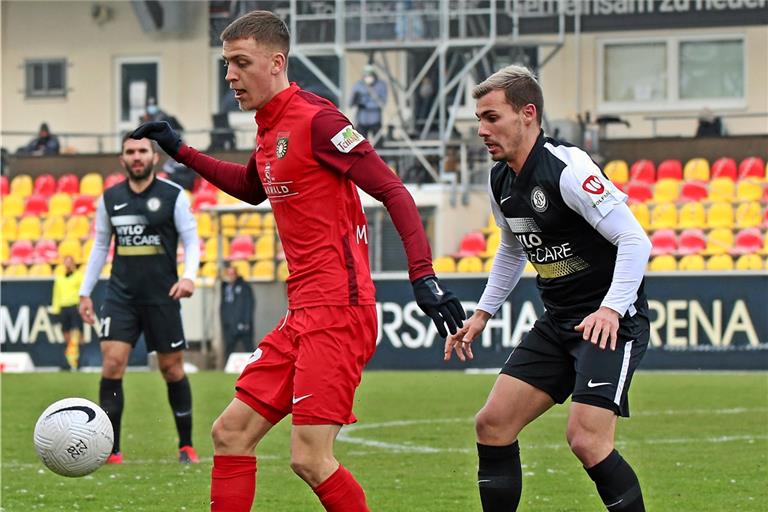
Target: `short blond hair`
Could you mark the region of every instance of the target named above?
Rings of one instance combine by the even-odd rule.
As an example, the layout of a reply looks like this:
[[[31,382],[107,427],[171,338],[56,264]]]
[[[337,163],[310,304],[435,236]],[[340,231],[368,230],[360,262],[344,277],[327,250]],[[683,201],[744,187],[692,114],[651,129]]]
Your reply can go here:
[[[543,103],[543,94],[540,86],[535,76],[531,70],[524,66],[510,65],[496,72],[475,87],[472,92],[473,99],[478,99],[495,90],[504,90],[507,101],[518,113],[526,104],[533,104],[536,108],[538,124],[542,123]]]
[[[227,26],[220,36],[221,42],[226,42],[241,39],[253,38],[257,43],[266,45],[281,51],[287,59],[290,47],[290,34],[286,24],[280,17],[269,11],[255,10],[241,16]]]

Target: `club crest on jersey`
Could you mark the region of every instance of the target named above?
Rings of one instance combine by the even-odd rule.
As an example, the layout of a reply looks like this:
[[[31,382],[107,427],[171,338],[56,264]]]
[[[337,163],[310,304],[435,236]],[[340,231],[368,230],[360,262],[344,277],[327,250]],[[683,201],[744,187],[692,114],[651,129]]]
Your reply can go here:
[[[539,213],[543,213],[548,207],[548,201],[546,195],[544,191],[541,186],[537,186],[532,189],[531,195],[531,204],[533,209]]]
[[[331,141],[338,150],[343,153],[348,153],[355,147],[364,140],[364,137],[351,126],[353,125],[348,125],[332,137]]]
[[[601,195],[605,190],[605,188],[598,177],[594,175],[590,175],[590,176],[586,178],[582,184],[582,189],[591,194],[596,195]]]
[[[150,211],[155,212],[159,210],[161,206],[161,202],[159,198],[155,197],[151,197],[153,198],[148,199],[147,204],[146,202],[147,207]]]
[[[278,159],[283,159],[286,155],[288,150],[289,136],[289,132],[282,132],[277,134],[276,149],[276,155]]]

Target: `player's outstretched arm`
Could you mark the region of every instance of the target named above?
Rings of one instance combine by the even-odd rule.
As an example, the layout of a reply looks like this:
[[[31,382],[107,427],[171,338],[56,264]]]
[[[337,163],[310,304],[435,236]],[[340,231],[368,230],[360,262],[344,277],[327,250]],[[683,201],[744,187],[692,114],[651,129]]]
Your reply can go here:
[[[484,329],[488,320],[492,315],[484,310],[477,309],[471,317],[465,321],[463,326],[457,333],[447,337],[444,350],[444,361],[449,361],[454,350],[458,358],[462,362],[473,359],[473,353],[471,347],[472,342]]]

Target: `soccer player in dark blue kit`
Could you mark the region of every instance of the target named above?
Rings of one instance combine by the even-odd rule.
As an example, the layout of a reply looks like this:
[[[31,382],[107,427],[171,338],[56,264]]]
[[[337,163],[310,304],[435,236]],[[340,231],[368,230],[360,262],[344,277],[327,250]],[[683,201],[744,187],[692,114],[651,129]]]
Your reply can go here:
[[[473,90],[480,135],[496,165],[491,170],[489,185],[492,211],[503,236],[485,288],[474,314],[457,333],[446,339],[445,360],[455,351],[460,360],[472,359],[471,345],[517,283],[528,259],[538,272],[537,283],[546,310],[508,358],[486,402],[475,418],[479,461],[478,484],[484,512],[515,511],[521,498],[522,480],[518,433],[555,404],[572,397],[566,434],[570,448],[583,465],[608,511],[644,511],[641,489],[636,473],[614,448],[614,436],[618,416],[630,416],[627,395],[632,376],[645,351],[649,338],[648,307],[643,287],[643,276],[652,245],[625,203],[627,197],[610,182],[584,151],[544,136],[540,128],[543,105],[542,90],[532,73],[524,67],[510,66],[495,73]]]

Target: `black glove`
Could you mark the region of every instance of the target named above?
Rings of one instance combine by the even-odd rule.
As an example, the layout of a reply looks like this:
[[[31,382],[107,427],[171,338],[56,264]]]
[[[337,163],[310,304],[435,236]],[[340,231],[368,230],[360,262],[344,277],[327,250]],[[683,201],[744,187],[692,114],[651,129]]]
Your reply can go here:
[[[143,124],[131,133],[130,137],[134,139],[139,139],[148,138],[154,140],[170,156],[174,158],[182,143],[180,135],[175,131],[167,121],[151,121]]]
[[[433,274],[418,279],[412,283],[414,295],[417,303],[424,313],[432,319],[441,337],[445,338],[447,334],[444,323],[448,326],[448,330],[454,335],[457,331],[457,326],[461,326],[463,321],[466,317],[465,312],[460,302],[450,290],[441,287],[437,279]]]

